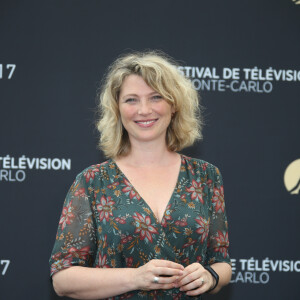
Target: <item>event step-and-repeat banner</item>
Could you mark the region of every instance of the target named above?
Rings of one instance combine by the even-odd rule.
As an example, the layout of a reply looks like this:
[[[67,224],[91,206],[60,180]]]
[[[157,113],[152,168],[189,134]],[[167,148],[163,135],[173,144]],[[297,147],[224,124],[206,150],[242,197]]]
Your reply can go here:
[[[183,151],[184,154],[208,161],[220,167],[224,180],[226,206],[229,222],[230,253],[233,270],[232,282],[217,295],[204,295],[205,299],[243,300],[248,299],[299,299],[300,289],[300,217],[300,0],[207,1],[157,0],[150,1],[84,0],[22,1],[2,0],[0,4],[0,133],[0,189],[1,205],[0,228],[0,300],[30,299],[57,299],[50,282],[48,261],[53,245],[64,198],[76,175],[89,165],[104,161],[104,155],[97,149],[98,135],[95,129],[97,94],[101,79],[108,66],[118,55],[132,50],[161,49],[179,61],[179,70],[192,81],[195,89],[199,91],[205,119],[204,140]]]

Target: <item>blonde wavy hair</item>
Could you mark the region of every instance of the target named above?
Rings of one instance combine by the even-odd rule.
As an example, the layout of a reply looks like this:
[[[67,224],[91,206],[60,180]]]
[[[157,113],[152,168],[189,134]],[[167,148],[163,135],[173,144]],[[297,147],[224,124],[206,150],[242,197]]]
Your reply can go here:
[[[126,77],[132,74],[141,76],[146,83],[154,90],[160,94],[165,100],[175,108],[175,113],[172,118],[166,134],[166,142],[167,146],[170,151],[179,151],[186,147],[190,146],[198,139],[202,139],[202,120],[200,112],[199,97],[190,80],[186,78],[180,73],[174,60],[161,52],[155,51],[148,51],[146,52],[136,52],[124,55],[118,58],[109,68],[102,85],[98,107],[99,117],[96,126],[100,133],[100,139],[99,146],[106,156],[112,158],[120,156],[126,156],[129,152],[131,147],[128,134],[122,124],[118,104],[121,87],[123,82]]]

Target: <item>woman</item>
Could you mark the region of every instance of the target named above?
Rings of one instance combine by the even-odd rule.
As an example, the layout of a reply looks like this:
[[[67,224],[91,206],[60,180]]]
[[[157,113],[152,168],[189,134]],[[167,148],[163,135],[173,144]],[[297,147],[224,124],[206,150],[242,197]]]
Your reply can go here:
[[[201,127],[197,92],[193,88],[190,82],[180,74],[172,61],[161,54],[154,52],[128,54],[116,60],[110,68],[102,89],[99,106],[101,113],[98,128],[101,134],[100,146],[109,160],[103,163],[91,166],[78,175],[67,196],[59,223],[58,233],[50,261],[54,288],[57,294],[79,299],[137,299],[141,298],[160,299],[185,299],[192,295],[196,299],[201,299],[201,294],[208,292],[214,293],[229,282],[231,277],[230,260],[227,251],[228,247],[227,222],[224,207],[222,179],[218,169],[212,165],[199,159],[193,159],[176,153],[201,137]]]

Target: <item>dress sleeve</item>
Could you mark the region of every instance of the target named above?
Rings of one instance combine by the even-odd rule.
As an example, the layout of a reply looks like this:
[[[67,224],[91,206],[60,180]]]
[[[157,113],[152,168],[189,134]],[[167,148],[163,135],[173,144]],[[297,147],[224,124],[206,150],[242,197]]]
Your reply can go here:
[[[93,214],[92,205],[93,189],[89,186],[83,172],[77,176],[68,193],[65,200],[60,218],[54,247],[49,261],[51,270],[50,273],[51,276],[61,270],[76,265],[89,267],[93,265],[97,242],[96,240],[94,216]]]
[[[214,263],[219,262],[226,262],[230,264],[230,258],[228,252],[229,245],[228,232],[228,225],[226,213],[225,208],[224,195],[223,182],[221,174],[218,168],[214,167],[211,170],[210,179],[211,177],[212,190],[210,206],[210,220],[208,240],[207,253],[205,263],[205,265]]]

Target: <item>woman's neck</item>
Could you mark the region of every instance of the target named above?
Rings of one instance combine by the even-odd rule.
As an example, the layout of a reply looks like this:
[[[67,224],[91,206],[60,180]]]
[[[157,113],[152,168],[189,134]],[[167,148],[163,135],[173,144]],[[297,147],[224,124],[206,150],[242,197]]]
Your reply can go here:
[[[150,167],[167,165],[171,163],[178,157],[177,153],[168,150],[166,144],[158,143],[160,144],[154,143],[140,143],[136,145],[132,144],[131,149],[128,155],[116,158],[116,161],[135,167]]]

